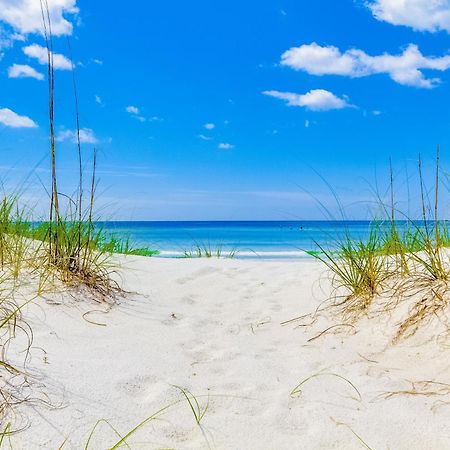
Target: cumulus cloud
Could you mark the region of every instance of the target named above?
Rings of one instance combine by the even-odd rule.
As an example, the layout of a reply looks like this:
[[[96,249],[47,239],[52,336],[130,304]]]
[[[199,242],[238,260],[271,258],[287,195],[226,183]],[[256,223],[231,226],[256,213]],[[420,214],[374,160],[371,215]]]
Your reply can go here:
[[[343,53],[337,48],[333,46],[321,46],[314,42],[289,49],[282,55],[281,64],[297,70],[301,70],[314,75],[339,75],[353,77],[363,77],[376,74],[388,74],[392,80],[400,84],[424,88],[432,88],[441,82],[439,78],[426,78],[422,70],[426,69],[430,70],[445,71],[450,68],[450,54],[440,57],[424,56],[416,45],[410,43],[402,54],[394,55],[386,53],[376,56],[370,56],[361,50],[355,49],[348,50]]]
[[[293,106],[304,107],[313,111],[326,111],[336,109],[341,109],[349,107],[354,107],[353,105],[349,104],[346,97],[340,98],[331,92],[323,89],[316,89],[310,91],[305,94],[300,94],[289,92],[282,92],[274,90],[264,91],[263,94],[272,97],[286,101],[288,106]]]
[[[0,20],[5,22],[22,34],[35,33],[43,33],[41,5],[39,0],[0,0]],[[72,15],[77,14],[79,10],[76,6],[76,0],[48,0],[48,5],[53,35],[58,36],[72,34],[73,28],[72,24],[65,16],[65,14]]]
[[[44,80],[44,75],[28,65],[13,64],[8,70],[8,78],[34,78],[38,80]]]
[[[204,128],[208,130],[211,130],[215,128],[215,124],[213,123],[206,123],[205,125],[204,123]]]
[[[99,142],[92,129],[86,128],[81,128],[80,131],[80,142],[83,143],[95,144]],[[77,143],[77,132],[73,130],[62,130],[57,134],[56,140],[60,142],[64,141],[69,140],[74,143]]]
[[[371,0],[366,2],[367,5],[376,19],[387,22],[394,25],[401,25],[408,26],[416,30],[435,32],[440,30],[444,30],[450,33],[450,0]]]
[[[28,56],[37,60],[40,64],[47,65],[48,63],[48,56],[47,49],[37,44],[33,44],[23,48],[23,52]],[[55,69],[66,70],[72,70],[72,63],[68,58],[61,54],[53,53],[53,64]]]
[[[229,143],[219,143],[218,147],[219,149],[228,150],[234,148],[234,145],[233,145]]]
[[[10,109],[6,108],[0,108],[0,123],[7,127],[16,128],[37,128],[37,124],[33,120],[26,116],[19,115]]]

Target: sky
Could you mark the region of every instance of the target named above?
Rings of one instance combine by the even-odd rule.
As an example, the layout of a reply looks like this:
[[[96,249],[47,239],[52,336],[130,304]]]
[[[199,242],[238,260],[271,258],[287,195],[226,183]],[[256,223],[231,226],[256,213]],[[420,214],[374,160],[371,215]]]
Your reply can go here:
[[[405,191],[405,180],[415,174],[418,153],[431,168],[437,143],[441,145],[443,166],[450,161],[450,0],[310,0],[142,1],[100,3],[84,0],[48,0],[53,32],[56,87],[55,109],[57,165],[61,191],[69,195],[76,191],[77,171],[73,74],[77,85],[83,159],[87,178],[94,148],[98,149],[98,215],[109,220],[282,220],[326,218],[320,204],[332,211],[338,209],[330,185],[339,196],[349,218],[364,219],[370,214],[374,190],[385,195],[391,158],[398,189]],[[5,189],[24,189],[27,201],[45,211],[50,173],[46,57],[39,0],[0,0],[0,177]]]

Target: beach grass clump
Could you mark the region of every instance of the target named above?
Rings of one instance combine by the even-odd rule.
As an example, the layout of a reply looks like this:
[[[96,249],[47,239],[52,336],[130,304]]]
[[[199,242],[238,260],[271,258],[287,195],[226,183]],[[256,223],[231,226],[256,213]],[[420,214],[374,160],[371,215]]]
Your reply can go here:
[[[103,236],[102,231],[96,231],[92,222],[80,222],[69,218],[59,218],[56,224],[49,225],[44,257],[46,263],[43,267],[43,277],[50,277],[55,274],[63,282],[72,286],[84,285],[94,292],[104,297],[110,296],[118,290],[118,285],[112,280],[111,276],[114,266],[111,260],[111,254],[102,248]]]
[[[412,251],[420,250],[421,244],[417,238],[416,234],[411,231],[407,224],[405,229],[401,230],[399,226],[394,222],[390,222],[387,226],[382,228],[379,232],[380,236],[380,243],[378,251],[380,256],[389,257],[394,264],[393,272],[397,272],[402,275],[406,275],[410,272],[409,255]]]
[[[430,196],[425,186],[420,155],[418,163],[421,216],[420,220],[413,220],[396,208],[394,201],[392,167],[391,171],[391,198],[390,213],[386,220],[373,220],[366,238],[353,239],[348,232],[339,240],[332,250],[318,244],[319,252],[311,254],[324,263],[330,271],[336,293],[343,291],[343,295],[334,295],[333,307],[340,307],[346,319],[357,318],[368,310],[376,297],[384,296],[383,306],[379,311],[391,312],[406,303],[409,305],[406,317],[399,320],[394,339],[396,341],[412,336],[421,328],[437,317],[441,323],[449,324],[450,301],[450,229],[448,221],[440,220],[439,214],[440,162],[440,150],[438,146],[436,158],[436,167],[434,187],[434,199],[430,201]],[[407,219],[399,221],[395,218],[397,214]]]
[[[43,35],[45,40],[47,53],[49,114],[50,157],[51,166],[49,220],[37,230],[43,234],[41,237],[44,242],[41,269],[44,280],[57,277],[61,281],[71,286],[85,286],[104,300],[120,290],[117,282],[113,280],[112,273],[114,272],[110,253],[102,248],[103,236],[101,231],[95,230],[94,213],[96,178],[97,150],[93,150],[93,165],[89,191],[86,202],[84,187],[84,172],[80,133],[80,126],[75,71],[75,67],[72,61],[72,72],[75,106],[76,128],[76,143],[79,177],[76,196],[68,196],[58,190],[58,181],[56,157],[54,110],[55,88],[53,44],[51,21],[47,3],[40,0],[43,22]],[[62,200],[67,200],[67,207],[63,210]]]
[[[106,252],[119,254],[141,256],[150,257],[157,256],[161,253],[157,250],[146,247],[140,247],[133,245],[129,238],[120,238],[114,235],[108,236],[105,234],[104,238],[100,243],[99,249]]]
[[[0,202],[0,267],[2,271],[7,271],[12,274],[14,279],[17,279],[23,268],[30,264],[30,259],[32,256],[31,242],[28,236],[28,231],[30,228],[30,224],[25,213],[25,210],[19,206],[19,196],[15,194],[4,194]]]
[[[192,248],[188,250],[184,250],[182,258],[225,258],[232,259],[236,257],[238,253],[237,249],[225,250],[220,245],[214,248],[209,244],[201,243],[203,244],[197,244]]]
[[[436,160],[436,168],[434,194],[434,204],[430,205],[426,193],[422,171],[422,161],[419,156],[419,175],[422,211],[422,222],[418,230],[422,247],[419,251],[411,252],[410,257],[414,265],[414,270],[407,279],[403,280],[399,283],[399,291],[403,297],[409,297],[414,300],[406,318],[400,322],[394,341],[413,336],[420,327],[430,323],[431,319],[438,318],[442,323],[447,323],[447,315],[450,304],[450,261],[447,249],[449,232],[447,221],[439,221],[439,199],[440,149],[438,145]]]
[[[366,312],[375,296],[382,290],[389,275],[386,269],[386,260],[379,254],[380,244],[380,236],[376,227],[371,230],[367,239],[354,240],[347,233],[338,241],[336,250],[329,250],[318,244],[320,251],[313,256],[325,264],[332,274],[332,282],[336,292],[342,294],[337,296],[333,306],[338,306],[347,318],[355,319]]]

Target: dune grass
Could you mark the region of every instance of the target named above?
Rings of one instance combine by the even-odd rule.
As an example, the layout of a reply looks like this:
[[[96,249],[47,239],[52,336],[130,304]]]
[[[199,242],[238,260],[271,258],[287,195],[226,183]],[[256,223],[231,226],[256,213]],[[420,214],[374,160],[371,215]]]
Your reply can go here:
[[[13,406],[26,400],[21,396],[20,387],[27,379],[26,375],[8,362],[7,357],[9,344],[18,332],[24,332],[29,346],[32,340],[32,332],[21,316],[22,307],[33,299],[17,304],[15,300],[15,291],[22,286],[21,275],[28,277],[36,275],[46,280],[54,277],[71,286],[85,286],[99,297],[103,299],[119,291],[121,287],[111,278],[114,268],[110,260],[110,253],[102,247],[104,243],[103,236],[96,231],[94,225],[94,213],[96,158],[96,151],[93,157],[93,167],[88,200],[84,207],[83,186],[83,170],[79,132],[79,123],[77,118],[79,167],[80,173],[77,198],[64,197],[58,190],[54,117],[54,102],[55,88],[51,23],[47,2],[40,1],[42,11],[44,38],[46,43],[48,60],[48,81],[50,153],[51,168],[49,220],[38,227],[33,226],[32,214],[20,207],[20,194],[4,194],[0,200],[0,431],[1,443],[9,435],[14,425],[7,419]],[[68,204],[65,212],[63,212],[61,197],[68,199]],[[23,383],[17,382],[17,377],[22,377]],[[24,351],[25,359],[29,352]],[[16,377],[15,383],[9,382]]]
[[[17,287],[15,280],[11,279],[11,273],[2,271],[0,278],[0,430],[0,439],[2,440],[13,432],[12,413],[15,406],[27,401],[27,397],[24,393],[24,390],[29,384],[28,378],[24,370],[19,369],[8,361],[8,350],[10,342],[15,339],[18,333],[23,333],[28,346],[24,351],[26,355],[32,344],[33,336],[32,330],[24,320],[21,313],[23,307],[32,300],[28,300],[19,305],[14,298],[14,293]]]
[[[386,269],[386,262],[379,257],[380,247],[380,238],[377,226],[370,230],[368,239],[356,241],[346,234],[339,242],[338,252],[330,251],[318,244],[321,252],[314,256],[326,265],[333,275],[333,283],[337,292],[343,290],[346,294],[336,297],[336,306],[341,307],[346,316],[357,317],[367,310],[375,296],[380,292],[388,276]]]
[[[80,135],[80,127],[75,67],[72,62],[72,71],[76,124],[76,147],[78,160],[79,182],[76,190],[77,194],[73,197],[61,194],[58,188],[58,174],[56,160],[54,113],[55,84],[54,71],[52,25],[47,3],[41,0],[41,4],[43,24],[43,33],[47,50],[49,117],[50,152],[51,170],[51,190],[48,222],[42,229],[45,233],[43,238],[44,262],[42,269],[44,278],[58,277],[62,282],[74,286],[85,286],[105,299],[121,289],[112,277],[113,270],[109,252],[102,246],[103,236],[101,232],[96,230],[94,224],[94,211],[96,184],[97,152],[94,147],[92,170],[87,198],[85,194],[83,160]],[[61,197],[67,200],[67,207],[63,210]]]
[[[141,256],[150,257],[157,256],[161,253],[157,250],[146,247],[139,247],[135,245],[131,242],[130,238],[122,238],[115,235],[109,235],[104,233],[99,245],[101,250],[106,252],[119,254]]]
[[[329,249],[317,242],[319,251],[310,254],[325,264],[331,274],[335,292],[331,306],[340,308],[345,320],[355,320],[368,312],[374,300],[382,295],[388,298],[385,310],[391,310],[407,299],[414,299],[413,305],[410,309],[406,318],[400,322],[394,341],[412,336],[418,329],[436,317],[444,317],[450,304],[450,260],[449,256],[450,238],[450,227],[448,222],[440,219],[439,213],[440,189],[440,149],[438,146],[436,155],[434,189],[432,202],[425,186],[423,172],[423,162],[419,155],[418,166],[421,218],[416,220],[408,218],[406,214],[395,207],[392,168],[390,177],[391,193],[390,205],[381,204],[381,209],[388,213],[384,219],[373,218],[367,237],[356,239],[347,233],[337,239],[335,248]],[[398,215],[403,220],[397,220]]]
[[[220,246],[214,248],[208,243],[196,243],[194,247],[188,250],[184,250],[183,256],[180,257],[182,258],[225,258],[232,259],[236,257],[238,253],[237,249],[225,250]]]

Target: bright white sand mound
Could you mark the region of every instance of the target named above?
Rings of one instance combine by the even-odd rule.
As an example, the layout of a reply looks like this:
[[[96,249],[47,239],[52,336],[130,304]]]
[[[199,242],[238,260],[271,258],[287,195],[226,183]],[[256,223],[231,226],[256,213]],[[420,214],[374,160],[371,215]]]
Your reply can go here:
[[[329,283],[320,279],[324,268],[316,261],[208,260],[153,259],[132,257],[121,259],[126,267],[122,276],[129,295],[105,314],[101,305],[64,296],[60,305],[39,298],[23,313],[35,333],[27,368],[35,377],[34,395],[41,398],[47,394],[54,409],[33,401],[19,408],[22,423],[29,428],[11,438],[13,448],[34,449],[58,449],[65,440],[64,449],[82,449],[97,421],[104,418],[122,435],[162,408],[173,403],[157,421],[150,421],[129,438],[130,447],[138,449],[328,449],[365,449],[361,439],[374,450],[450,449],[450,398],[443,385],[417,385],[416,395],[398,392],[411,390],[411,382],[429,381],[450,383],[450,350],[435,341],[420,345],[423,340],[417,336],[395,346],[390,345],[394,330],[392,320],[378,318],[362,319],[355,327],[334,328],[344,334],[328,333],[311,340],[327,327],[341,323],[338,317],[326,323],[323,319],[311,327],[299,327],[297,321],[282,327],[281,322],[314,310],[330,293]],[[89,449],[106,449],[119,440],[114,431],[102,422],[94,433]],[[201,412],[208,406],[199,427],[188,404],[175,386],[181,386],[196,395]],[[299,393],[291,397],[291,391],[304,379],[320,372],[317,376],[304,383]]]

